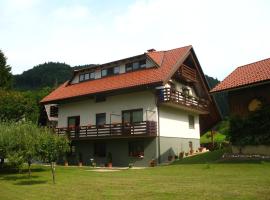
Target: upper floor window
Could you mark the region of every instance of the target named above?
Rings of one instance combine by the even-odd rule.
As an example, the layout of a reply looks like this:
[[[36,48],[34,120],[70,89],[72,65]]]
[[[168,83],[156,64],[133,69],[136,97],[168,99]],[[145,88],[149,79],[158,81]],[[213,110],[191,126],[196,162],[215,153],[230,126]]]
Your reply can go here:
[[[79,79],[80,82],[88,80],[95,79],[95,72],[87,72],[89,73],[80,74]]]
[[[80,82],[86,80],[84,78],[84,74],[80,74],[79,79]]]
[[[133,71],[143,68],[147,67],[146,66],[146,61],[145,59],[138,62],[135,62],[126,64],[126,72]]]
[[[193,115],[189,115],[188,117],[189,123],[189,127],[190,129],[194,129],[195,127],[195,119]]]
[[[96,114],[96,125],[99,126],[104,126],[102,125],[106,124],[106,113],[100,113]]]
[[[116,74],[119,74],[120,70],[120,67],[118,66],[115,67],[107,68],[106,69],[102,69],[101,75],[103,76],[101,77],[108,76]]]
[[[143,109],[136,109],[134,110],[128,110],[122,111],[122,119],[123,123],[131,123],[142,122],[143,120]]]
[[[58,117],[58,106],[50,106],[50,117]]]

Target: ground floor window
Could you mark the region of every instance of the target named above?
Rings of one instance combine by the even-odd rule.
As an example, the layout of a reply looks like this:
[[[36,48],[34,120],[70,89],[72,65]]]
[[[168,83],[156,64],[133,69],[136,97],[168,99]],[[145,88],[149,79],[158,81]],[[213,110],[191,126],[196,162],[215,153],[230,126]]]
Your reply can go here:
[[[144,155],[144,142],[142,141],[131,141],[133,142],[129,142],[129,156],[132,157],[143,157]]]
[[[188,117],[189,123],[189,127],[190,129],[194,129],[195,127],[195,119],[193,115],[189,115]]]
[[[106,157],[106,143],[95,143],[94,146],[94,155],[98,157]]]

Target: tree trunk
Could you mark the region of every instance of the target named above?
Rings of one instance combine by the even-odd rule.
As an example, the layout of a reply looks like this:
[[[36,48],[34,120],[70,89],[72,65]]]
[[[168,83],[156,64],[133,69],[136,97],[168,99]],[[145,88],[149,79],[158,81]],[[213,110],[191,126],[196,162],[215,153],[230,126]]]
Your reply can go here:
[[[51,162],[51,168],[53,179],[53,184],[55,184],[55,162]]]
[[[4,157],[1,157],[0,160],[1,158],[0,167],[3,168],[4,166]]]
[[[32,161],[28,160],[28,175],[29,179],[31,175],[31,162]]]

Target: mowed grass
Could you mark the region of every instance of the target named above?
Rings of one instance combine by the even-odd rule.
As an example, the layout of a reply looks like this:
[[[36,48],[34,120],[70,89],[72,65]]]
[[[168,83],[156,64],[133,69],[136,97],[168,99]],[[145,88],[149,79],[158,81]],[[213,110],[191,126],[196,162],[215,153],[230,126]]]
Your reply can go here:
[[[270,163],[230,163],[231,164],[209,162],[206,164],[181,164],[178,162],[173,165],[142,169],[129,169],[113,172],[94,172],[90,167],[67,167],[57,166],[56,171],[56,185],[52,184],[50,168],[42,166],[35,166],[30,180],[26,174],[0,174],[0,200],[15,199],[58,199],[150,199],[246,199],[270,199]]]

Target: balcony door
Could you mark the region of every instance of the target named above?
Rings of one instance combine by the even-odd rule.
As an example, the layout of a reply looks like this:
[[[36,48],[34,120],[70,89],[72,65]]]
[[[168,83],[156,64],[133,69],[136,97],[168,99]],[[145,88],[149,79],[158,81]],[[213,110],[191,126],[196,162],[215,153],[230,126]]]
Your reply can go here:
[[[79,133],[80,123],[80,116],[71,116],[73,117],[68,117],[68,127],[72,132],[73,130],[75,134],[78,134]]]
[[[122,121],[124,124],[128,123],[132,124],[138,122],[142,122],[143,120],[143,109],[136,109],[134,110],[130,110],[122,111]]]

